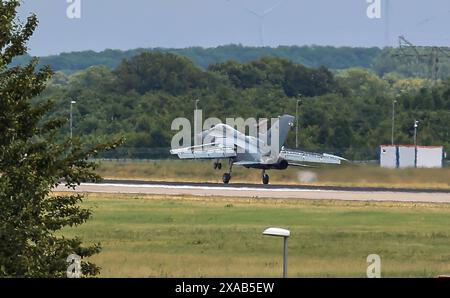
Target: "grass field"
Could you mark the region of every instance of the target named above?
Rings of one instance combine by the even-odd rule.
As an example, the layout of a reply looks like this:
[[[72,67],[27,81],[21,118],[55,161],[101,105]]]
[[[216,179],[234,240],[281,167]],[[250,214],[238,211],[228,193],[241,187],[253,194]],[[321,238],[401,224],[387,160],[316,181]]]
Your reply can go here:
[[[386,169],[373,165],[349,165],[345,166],[333,166],[317,168],[306,168],[291,167],[283,171],[269,170],[271,184],[281,183],[286,184],[353,186],[375,186],[421,188],[433,188],[450,189],[450,168],[436,169]],[[106,178],[133,179],[152,180],[156,181],[211,182],[222,183],[222,175],[226,169],[219,171],[213,169],[212,162],[198,161],[162,160],[163,161],[143,162],[102,162],[98,170],[99,174]],[[235,166],[233,170],[233,177],[231,182],[242,182],[261,183],[261,171]]]
[[[82,226],[65,230],[64,234],[68,236],[79,236],[88,242],[102,242],[103,251],[91,259],[103,268],[101,277],[281,277],[282,263],[282,240],[261,235],[263,229],[269,226],[279,226],[291,229],[291,237],[289,241],[289,277],[365,277],[367,266],[366,259],[369,254],[378,254],[382,257],[382,277],[433,277],[437,274],[450,274],[450,205],[321,201],[241,199],[175,197],[90,194],[83,204],[93,209],[94,213],[92,220]]]

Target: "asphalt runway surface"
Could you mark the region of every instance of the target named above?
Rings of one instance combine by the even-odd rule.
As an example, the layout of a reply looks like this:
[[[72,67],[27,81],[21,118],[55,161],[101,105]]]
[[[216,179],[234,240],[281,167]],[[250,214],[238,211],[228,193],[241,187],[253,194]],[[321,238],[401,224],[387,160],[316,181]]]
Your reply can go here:
[[[106,180],[101,183],[83,183],[74,190],[69,190],[61,184],[55,191],[72,191],[84,193],[110,193],[164,195],[214,196],[244,198],[260,198],[293,199],[330,200],[366,201],[422,202],[435,203],[450,203],[450,190],[426,189],[403,189],[360,187],[307,186],[291,185],[272,185],[232,183],[228,185],[211,183],[160,182],[152,181],[124,180]]]

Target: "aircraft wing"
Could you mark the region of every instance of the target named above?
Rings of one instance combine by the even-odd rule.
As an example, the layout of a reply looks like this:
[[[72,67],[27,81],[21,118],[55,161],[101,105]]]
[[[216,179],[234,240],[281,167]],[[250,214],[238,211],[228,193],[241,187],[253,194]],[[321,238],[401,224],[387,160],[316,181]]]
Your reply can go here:
[[[288,161],[289,165],[296,166],[307,166],[301,163],[310,163],[331,164],[341,164],[342,161],[347,161],[346,159],[338,156],[324,153],[317,153],[295,150],[283,150],[279,153],[281,157]]]
[[[215,143],[211,143],[209,144],[205,144],[196,146],[188,147],[177,149],[170,150],[170,154],[177,155],[181,159],[213,159],[230,158],[236,156],[236,152],[234,148],[228,147]]]

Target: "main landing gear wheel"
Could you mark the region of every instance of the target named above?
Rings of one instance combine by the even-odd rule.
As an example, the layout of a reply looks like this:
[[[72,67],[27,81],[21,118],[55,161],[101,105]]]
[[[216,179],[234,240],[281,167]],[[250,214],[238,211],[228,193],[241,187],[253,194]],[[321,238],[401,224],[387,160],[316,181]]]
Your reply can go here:
[[[231,178],[231,174],[227,173],[224,173],[223,178],[223,182],[224,184],[228,184]]]
[[[214,165],[214,169],[216,169],[221,170],[222,166],[222,163],[218,162],[215,162]]]
[[[263,172],[262,177],[262,181],[264,185],[269,184],[269,175]]]

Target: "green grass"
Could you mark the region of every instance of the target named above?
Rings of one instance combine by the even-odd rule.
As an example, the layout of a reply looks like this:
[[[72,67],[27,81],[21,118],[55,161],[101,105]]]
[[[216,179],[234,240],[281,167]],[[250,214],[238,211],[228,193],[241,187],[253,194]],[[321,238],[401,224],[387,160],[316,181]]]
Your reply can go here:
[[[321,185],[352,186],[375,186],[421,188],[433,188],[450,189],[450,168],[434,169],[387,169],[372,165],[348,165],[344,166],[331,166],[316,168],[307,168],[290,167],[286,170],[280,171],[275,170],[269,171],[271,183]],[[204,161],[162,160],[163,161],[141,162],[102,162],[97,172],[102,176],[107,178],[152,180],[159,181],[174,181],[211,182],[222,183],[222,176],[225,166],[221,171],[213,170],[212,162]],[[234,166],[233,171],[233,177],[231,182],[242,182],[261,183],[261,172],[257,170]],[[316,181],[306,182],[300,178],[305,174],[311,175],[312,172],[317,177]]]
[[[123,195],[91,194],[84,204],[94,210],[94,216],[89,222],[79,227],[64,230],[66,236],[79,236],[88,242],[101,242],[104,250],[91,260],[102,267],[102,277],[277,277],[281,275],[282,259],[282,239],[262,236],[262,230],[270,225],[290,228],[292,235],[289,242],[289,276],[294,277],[365,277],[367,266],[366,259],[369,254],[380,254],[382,261],[382,277],[433,277],[437,275],[450,273],[450,205],[395,203],[378,203],[323,201],[241,199],[145,196],[139,197]]]

